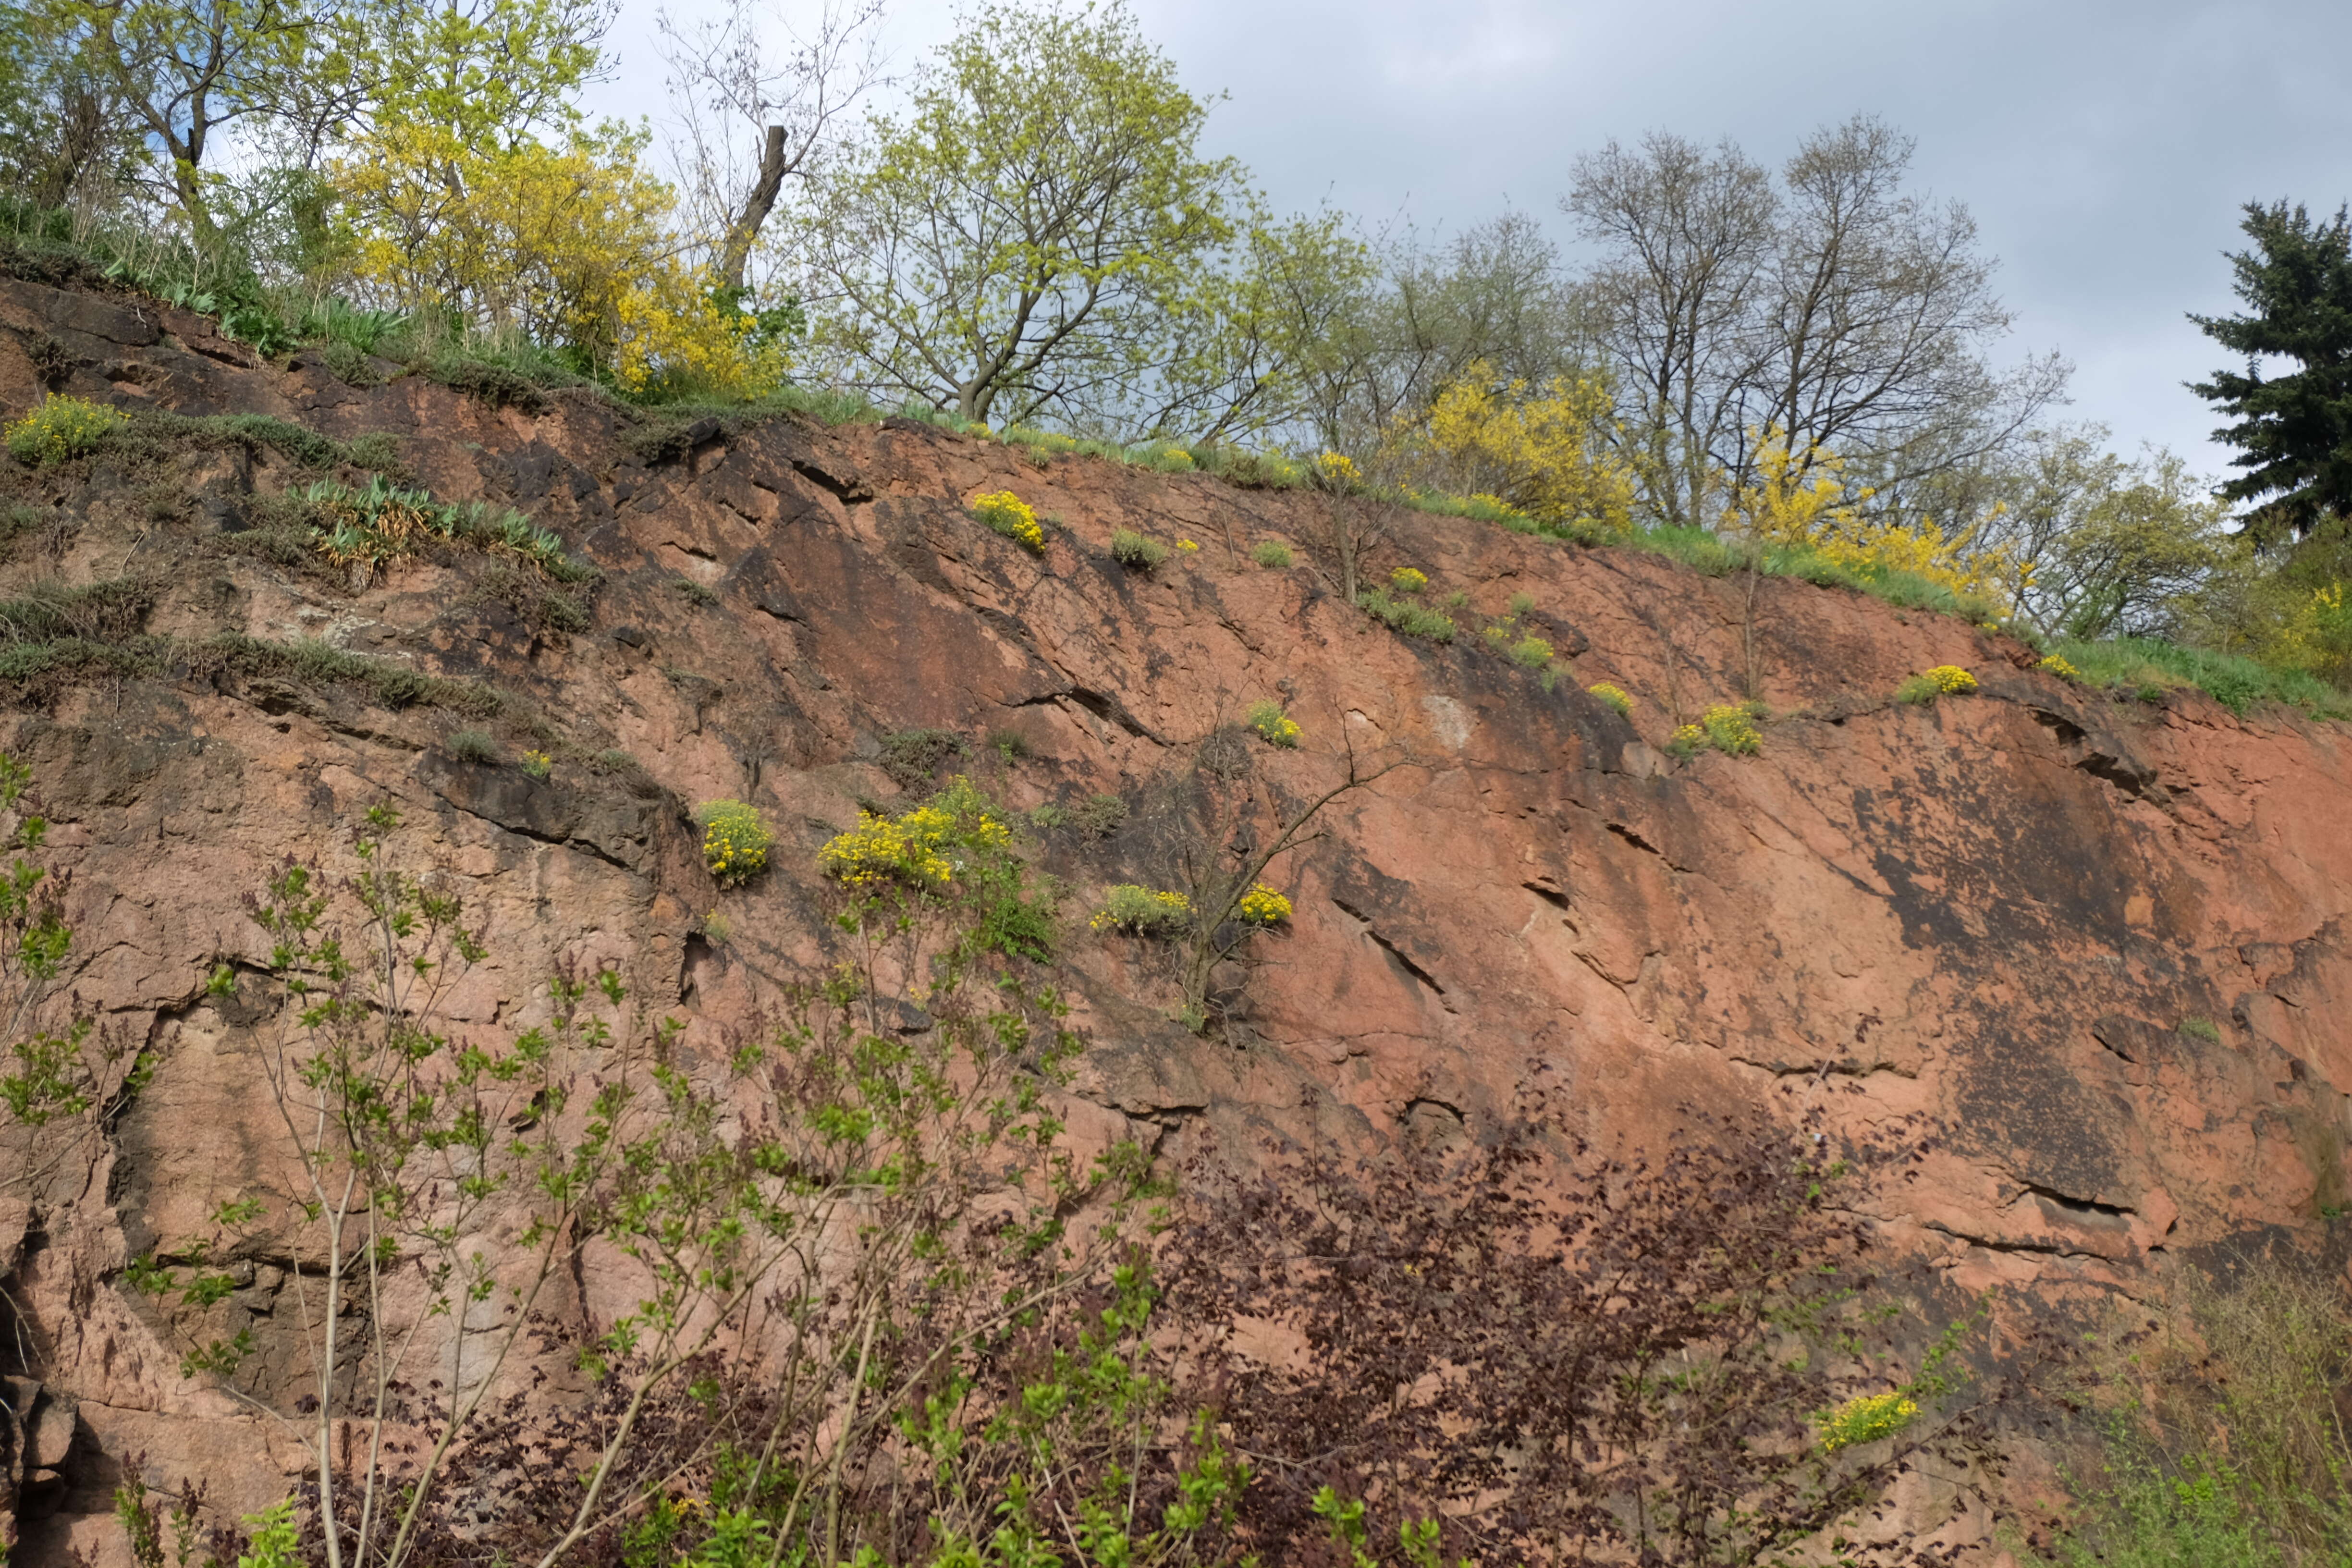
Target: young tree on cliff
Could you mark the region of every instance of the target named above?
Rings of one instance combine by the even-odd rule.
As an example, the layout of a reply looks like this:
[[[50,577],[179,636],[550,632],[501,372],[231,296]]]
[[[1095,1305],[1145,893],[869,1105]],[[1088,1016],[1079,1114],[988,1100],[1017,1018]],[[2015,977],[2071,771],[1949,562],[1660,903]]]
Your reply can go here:
[[[1197,145],[1211,103],[1190,94],[1121,5],[1076,14],[999,5],[983,8],[917,78],[906,114],[876,116],[831,176],[811,235],[808,296],[821,315],[816,341],[846,380],[978,420],[1011,423],[1049,418],[1097,433],[1202,435],[1266,423],[1327,312],[1322,305],[1360,255],[1326,225],[1271,223],[1234,159],[1203,157]]]
[[[2245,525],[2264,542],[2307,535],[2326,518],[2352,516],[2352,214],[2343,207],[2327,222],[2315,222],[2303,205],[2270,205],[2247,204],[2242,227],[2254,246],[2231,256],[2235,291],[2252,310],[2230,317],[2190,316],[2216,342],[2246,357],[2244,372],[2221,371],[2190,388],[2234,422],[2214,432],[2215,439],[2240,450],[2232,465],[2245,471],[2221,488],[2229,500],[2253,503]],[[2284,374],[2264,376],[2263,360],[2290,361],[2296,368]]]

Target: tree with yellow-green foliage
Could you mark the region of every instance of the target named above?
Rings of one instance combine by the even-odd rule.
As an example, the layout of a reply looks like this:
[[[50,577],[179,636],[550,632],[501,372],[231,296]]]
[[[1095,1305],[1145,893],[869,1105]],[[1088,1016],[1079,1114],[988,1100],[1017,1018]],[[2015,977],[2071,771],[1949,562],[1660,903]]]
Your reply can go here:
[[[1190,93],[1121,5],[1074,13],[1000,4],[979,10],[917,77],[904,113],[873,116],[830,176],[813,224],[807,297],[819,321],[814,339],[835,374],[878,395],[915,399],[969,419],[1005,425],[1051,418],[1083,430],[1223,437],[1263,426],[1281,414],[1295,372],[1360,254],[1329,221],[1274,224],[1234,159],[1205,157],[1198,145],[1211,103]]]
[[[1609,385],[1601,378],[1555,378],[1538,388],[1521,379],[1500,380],[1486,361],[1472,361],[1461,377],[1440,390],[1422,426],[1393,437],[1410,477],[1457,493],[1491,495],[1541,523],[1556,527],[1630,529],[1635,488],[1633,472],[1612,448],[1615,409]]]

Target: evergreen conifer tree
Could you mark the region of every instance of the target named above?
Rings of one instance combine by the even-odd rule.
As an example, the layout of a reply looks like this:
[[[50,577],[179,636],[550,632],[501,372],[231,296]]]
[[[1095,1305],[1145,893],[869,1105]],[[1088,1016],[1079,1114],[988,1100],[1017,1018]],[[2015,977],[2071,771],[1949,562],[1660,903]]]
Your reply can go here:
[[[2219,318],[2190,316],[2210,338],[2247,357],[2243,374],[2223,371],[2190,388],[2236,421],[2215,433],[2216,439],[2242,450],[2232,464],[2244,472],[2223,484],[2221,493],[2233,500],[2256,502],[2246,521],[2259,540],[2305,536],[2329,516],[2352,516],[2352,226],[2343,206],[2329,222],[2315,223],[2302,205],[2247,204],[2243,226],[2254,247],[2231,256],[2236,291],[2252,309],[2252,313]],[[2293,362],[2293,372],[2264,377],[2263,360]]]

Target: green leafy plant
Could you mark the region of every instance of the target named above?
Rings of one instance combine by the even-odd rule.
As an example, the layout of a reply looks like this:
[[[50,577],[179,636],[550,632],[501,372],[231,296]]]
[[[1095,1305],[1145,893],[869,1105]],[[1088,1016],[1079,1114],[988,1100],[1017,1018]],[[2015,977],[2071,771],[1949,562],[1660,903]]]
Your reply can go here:
[[[1252,560],[1259,566],[1270,569],[1286,569],[1294,564],[1293,552],[1288,545],[1279,541],[1268,540],[1257,543],[1251,552]]]
[[[911,789],[930,782],[942,763],[967,752],[966,743],[950,731],[919,727],[885,735],[880,743],[879,762],[886,773],[902,789]]]
[[[1396,594],[1407,595],[1418,595],[1427,588],[1429,580],[1425,574],[1415,568],[1406,566],[1395,568],[1390,574],[1391,588]]]
[[[89,454],[129,423],[127,417],[115,408],[79,398],[52,395],[30,413],[5,427],[5,445],[12,458],[29,467],[44,467]]]
[[[1163,563],[1171,553],[1169,548],[1140,533],[1126,529],[1113,529],[1110,543],[1110,553],[1121,565],[1139,573],[1148,573]]]
[[[1089,920],[1089,928],[1097,931],[1115,931],[1135,935],[1167,936],[1178,933],[1189,921],[1192,911],[1190,899],[1180,891],[1155,889],[1136,884],[1118,884],[1107,889],[1102,902]]]
[[[1099,839],[1108,837],[1118,831],[1125,823],[1129,813],[1127,805],[1118,795],[1098,792],[1090,795],[1070,810],[1070,819],[1087,837]]]
[[[447,738],[446,745],[451,754],[463,761],[481,764],[494,763],[498,758],[498,749],[494,739],[486,731],[477,729],[467,728],[453,731]]]
[[[1455,623],[1446,615],[1412,603],[1395,600],[1385,592],[1375,589],[1360,594],[1356,601],[1360,608],[1399,633],[1443,643],[1451,642],[1455,633]]]

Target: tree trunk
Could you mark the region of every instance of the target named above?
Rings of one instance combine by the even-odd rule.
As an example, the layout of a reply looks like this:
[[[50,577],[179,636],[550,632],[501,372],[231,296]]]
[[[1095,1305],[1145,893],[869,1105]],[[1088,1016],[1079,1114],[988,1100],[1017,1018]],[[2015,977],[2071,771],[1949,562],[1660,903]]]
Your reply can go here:
[[[725,287],[740,291],[743,287],[750,249],[774,205],[788,168],[785,154],[786,128],[780,125],[767,126],[758,180],[747,198],[743,209],[729,230],[719,264]]]

